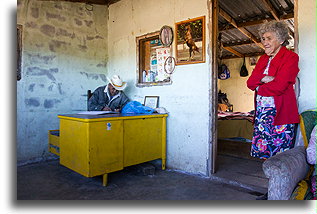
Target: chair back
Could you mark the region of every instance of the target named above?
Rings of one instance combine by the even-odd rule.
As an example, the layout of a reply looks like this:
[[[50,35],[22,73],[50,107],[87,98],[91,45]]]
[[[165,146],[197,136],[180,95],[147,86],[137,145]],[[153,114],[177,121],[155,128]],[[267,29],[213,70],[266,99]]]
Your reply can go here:
[[[88,105],[89,100],[93,93],[92,94],[91,90],[87,90],[87,111],[88,109],[89,103]]]
[[[314,110],[307,110],[301,113],[300,116],[300,123],[301,133],[303,137],[304,143],[305,148],[307,148],[311,135],[311,133],[316,124],[316,115],[317,113],[316,109]]]

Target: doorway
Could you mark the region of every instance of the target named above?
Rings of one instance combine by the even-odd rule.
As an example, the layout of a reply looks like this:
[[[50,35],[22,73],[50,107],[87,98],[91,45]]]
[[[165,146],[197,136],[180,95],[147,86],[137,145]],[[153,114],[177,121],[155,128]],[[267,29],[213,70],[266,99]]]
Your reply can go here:
[[[266,179],[262,173],[262,162],[258,159],[253,158],[249,155],[253,129],[252,123],[248,120],[252,118],[253,102],[253,92],[248,90],[245,83],[255,66],[256,62],[260,55],[264,55],[264,50],[257,32],[258,27],[264,22],[273,20],[282,21],[288,25],[290,33],[290,45],[287,47],[297,52],[297,40],[298,42],[296,12],[297,14],[297,0],[289,0],[285,1],[273,0],[261,0],[251,1],[239,0],[235,1],[227,0],[212,0],[210,8],[211,27],[212,31],[211,40],[213,50],[212,55],[212,105],[211,118],[212,124],[217,124],[214,129],[211,127],[211,142],[218,142],[212,144],[212,148],[211,157],[212,161],[211,174],[218,175],[225,172],[231,177],[240,178],[243,182],[247,176],[254,176],[254,181],[264,179]],[[215,71],[224,71],[221,65],[225,65],[230,75],[226,74],[222,80]],[[247,69],[247,75],[241,75],[242,65],[245,65]],[[227,108],[220,109],[220,114],[218,111],[218,104],[226,104]],[[221,95],[225,97],[225,103],[218,99]],[[235,116],[240,117],[240,119],[234,118]]]

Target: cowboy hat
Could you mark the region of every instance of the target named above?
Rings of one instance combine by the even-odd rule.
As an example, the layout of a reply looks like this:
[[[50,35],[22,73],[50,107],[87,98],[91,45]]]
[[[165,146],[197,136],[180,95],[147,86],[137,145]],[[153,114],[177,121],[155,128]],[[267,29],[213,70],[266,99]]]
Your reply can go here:
[[[114,74],[110,80],[107,76],[107,78],[108,80],[115,89],[120,91],[125,89],[125,88],[127,85],[127,83],[122,81],[123,80],[119,77],[121,76],[115,75]]]

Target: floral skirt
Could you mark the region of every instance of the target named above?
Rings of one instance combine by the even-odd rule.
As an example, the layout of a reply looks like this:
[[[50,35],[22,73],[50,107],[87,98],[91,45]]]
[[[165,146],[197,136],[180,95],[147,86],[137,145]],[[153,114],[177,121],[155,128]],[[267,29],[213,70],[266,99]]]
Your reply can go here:
[[[251,152],[251,156],[260,158],[261,159],[268,159],[268,158],[284,151],[288,150],[294,146],[295,128],[295,124],[276,125],[272,125],[274,121],[274,118],[277,110],[273,107],[258,107],[256,113],[254,124],[254,129],[252,141]]]

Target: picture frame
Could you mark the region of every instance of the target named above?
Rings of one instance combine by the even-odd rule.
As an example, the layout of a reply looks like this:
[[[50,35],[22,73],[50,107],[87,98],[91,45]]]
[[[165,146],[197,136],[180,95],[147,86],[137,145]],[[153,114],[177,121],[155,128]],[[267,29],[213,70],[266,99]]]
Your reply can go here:
[[[145,96],[144,101],[144,106],[146,106],[154,109],[157,108],[158,108],[159,102],[159,96]]]
[[[170,74],[172,74],[173,73],[175,69],[176,61],[174,57],[170,56],[168,57],[167,57],[164,63],[164,69],[165,73]]]
[[[255,66],[257,62],[257,58],[255,57],[251,57],[249,58],[250,64],[250,66]]]
[[[205,63],[205,16],[199,17],[175,23],[175,32],[176,54],[176,65],[180,65],[198,63]]]
[[[164,25],[160,30],[159,37],[160,41],[164,47],[168,47],[171,46],[171,45],[173,41],[173,31],[171,27],[166,25]]]
[[[22,40],[22,34],[23,29],[22,25],[18,24],[17,25],[17,71],[16,69],[17,75],[17,81],[20,81],[22,77],[21,75],[22,71]]]

